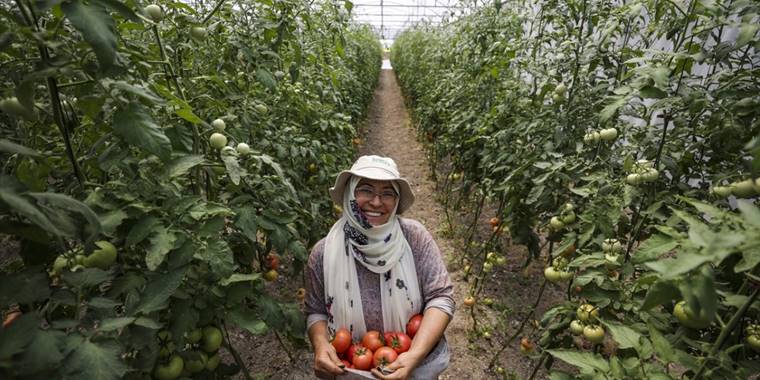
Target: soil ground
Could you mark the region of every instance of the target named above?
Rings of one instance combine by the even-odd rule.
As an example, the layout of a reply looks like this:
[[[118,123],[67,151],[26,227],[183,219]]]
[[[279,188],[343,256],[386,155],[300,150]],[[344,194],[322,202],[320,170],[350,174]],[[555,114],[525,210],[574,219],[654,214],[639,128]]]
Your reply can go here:
[[[507,258],[507,263],[490,273],[477,299],[491,298],[494,302],[490,307],[477,303],[474,310],[466,307],[461,303],[469,294],[472,280],[465,277],[460,263],[461,253],[465,248],[460,230],[474,217],[467,209],[459,210],[447,220],[428,162],[424,145],[418,141],[401,92],[392,70],[382,70],[362,133],[363,143],[359,149],[359,154],[375,154],[389,156],[397,162],[402,176],[408,179],[416,195],[415,205],[404,216],[419,220],[434,236],[446,260],[455,288],[456,313],[446,332],[452,351],[452,358],[449,369],[442,374],[441,379],[490,379],[529,379],[538,360],[522,354],[519,349],[521,336],[535,340],[534,318],[540,318],[547,306],[562,297],[562,289],[548,287],[532,316],[528,315],[537,298],[543,278],[541,265],[535,263],[523,268],[527,253],[522,247],[510,245],[508,239],[503,238],[502,252]],[[286,342],[280,344],[275,336],[252,336],[246,332],[232,332],[232,341],[254,377],[264,379],[313,379],[312,354],[308,347],[296,348]],[[479,242],[488,239],[488,210],[479,219],[478,226],[484,226],[474,236],[473,240]],[[290,293],[297,285],[278,282],[274,284],[282,293]],[[490,360],[500,351],[495,366],[489,368]],[[534,378],[547,378],[542,367]],[[525,327],[518,332],[521,322],[527,319]],[[504,371],[493,371],[500,366]],[[225,361],[231,361],[229,355]]]

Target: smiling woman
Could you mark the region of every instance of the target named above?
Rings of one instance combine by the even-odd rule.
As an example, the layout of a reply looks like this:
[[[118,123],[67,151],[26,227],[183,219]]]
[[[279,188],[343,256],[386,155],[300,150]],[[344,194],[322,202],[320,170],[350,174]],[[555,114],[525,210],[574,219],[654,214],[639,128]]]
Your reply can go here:
[[[406,324],[412,316],[422,313],[423,318],[408,350],[384,368],[394,373],[387,378],[436,378],[448,366],[449,354],[443,334],[454,312],[453,288],[438,248],[429,232],[417,221],[398,217],[414,203],[414,195],[407,180],[400,176],[395,162],[391,158],[376,156],[361,156],[350,169],[340,173],[330,193],[332,199],[347,211],[333,226],[327,236],[315,245],[309,258],[306,309],[309,336],[315,352],[314,370],[318,377],[330,377],[344,373],[339,353],[329,339],[342,329],[349,331],[356,342],[368,333],[405,331]],[[375,376],[386,378],[378,371]]]

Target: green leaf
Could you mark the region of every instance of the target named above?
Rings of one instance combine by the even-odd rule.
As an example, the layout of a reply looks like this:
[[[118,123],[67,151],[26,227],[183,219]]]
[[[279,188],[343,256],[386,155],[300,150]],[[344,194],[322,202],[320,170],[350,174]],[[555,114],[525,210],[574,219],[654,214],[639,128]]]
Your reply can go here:
[[[113,120],[113,130],[128,143],[142,149],[159,157],[165,161],[169,160],[171,153],[171,142],[160,127],[154,123],[147,109],[136,103],[131,103],[128,107],[117,110],[114,115]]]
[[[272,74],[267,70],[262,68],[256,69],[256,78],[266,87],[270,90],[274,90],[277,84],[276,80]]]
[[[606,372],[610,369],[607,361],[603,359],[600,355],[587,352],[580,352],[572,350],[557,349],[552,351],[551,349],[546,351],[556,358],[580,368],[584,372],[592,372],[596,370]]]
[[[223,278],[229,277],[232,274],[234,267],[233,253],[225,241],[220,239],[213,239],[203,248],[196,250],[194,257],[208,263],[212,271]]]
[[[205,162],[205,158],[200,155],[188,155],[176,159],[167,164],[166,170],[166,174],[169,178],[173,178],[184,175],[192,168],[196,166]]]
[[[72,0],[61,3],[61,8],[64,12],[71,23],[82,35],[84,39],[91,45],[97,57],[100,64],[101,72],[109,69],[114,63],[116,59],[117,37],[115,32],[114,21],[106,9],[99,4],[92,2],[88,4],[78,0]]]
[[[640,264],[657,259],[664,254],[671,251],[679,246],[679,242],[671,237],[663,234],[657,234],[644,241],[634,252],[632,256],[632,262],[635,264]]]
[[[735,43],[735,48],[739,48],[745,45],[754,39],[760,27],[760,24],[754,23],[742,23],[740,27],[737,39]]]
[[[629,327],[613,323],[609,323],[602,321],[602,322],[612,335],[613,338],[618,344],[621,349],[633,348],[638,351],[641,346],[640,341],[642,335]]]
[[[599,118],[600,116],[600,122],[605,122],[611,118],[616,112],[616,111],[626,103],[627,99],[626,97],[614,97],[611,99],[615,99],[611,103],[604,107],[600,113]]]
[[[181,284],[187,267],[182,267],[164,274],[160,274],[153,277],[151,282],[149,282],[140,300],[140,303],[135,307],[134,314],[140,313],[147,314],[164,308],[166,302],[174,293]]]
[[[115,81],[108,79],[103,79],[102,84],[110,90],[117,89],[124,92],[138,97],[150,103],[158,105],[163,105],[165,101],[146,87],[138,84],[134,84],[123,81]]]
[[[644,99],[651,98],[659,99],[667,97],[667,93],[660,89],[654,86],[645,86],[639,89],[639,95]]]
[[[258,227],[257,218],[257,213],[255,207],[249,206],[245,206],[234,210],[237,217],[235,221],[235,226],[240,229],[244,236],[246,236],[252,243],[257,241],[257,231]]]
[[[164,225],[159,227],[155,228],[155,232],[149,239],[150,245],[147,249],[146,260],[146,264],[149,270],[154,271],[163,263],[167,254],[173,249],[174,243],[177,239],[174,233],[170,232]]]
[[[245,274],[237,273],[221,281],[220,284],[224,286],[227,286],[233,283],[248,281],[255,281],[261,278],[261,274],[257,272],[258,273]]]
[[[98,331],[105,332],[112,331],[121,329],[133,323],[137,319],[133,317],[119,317],[117,318],[109,318],[102,321],[98,327]]]
[[[64,359],[64,355],[61,350],[66,337],[64,332],[51,329],[45,330],[38,329],[32,333],[33,339],[21,356],[20,360],[16,360],[14,364],[18,373],[26,374],[43,373],[57,368]]]
[[[245,170],[240,167],[238,160],[237,152],[233,150],[227,150],[220,153],[221,158],[225,165],[226,171],[230,178],[233,184],[238,185],[240,182],[242,175],[245,175]]]
[[[651,309],[656,306],[661,305],[672,300],[680,298],[680,291],[673,280],[660,280],[650,287],[643,303],[640,308],[641,311],[645,311]]]
[[[73,287],[78,288],[94,287],[112,279],[113,275],[109,272],[96,268],[86,268],[82,270],[74,272],[64,272],[61,277],[64,282]]]
[[[707,262],[711,262],[713,258],[709,256],[687,251],[682,251],[676,258],[660,260],[655,262],[646,262],[646,266],[662,275],[665,278],[673,278],[692,270]]]
[[[48,276],[43,272],[35,272],[29,270],[7,275],[0,275],[0,305],[0,309],[4,309],[14,304],[29,305],[42,300],[49,298],[51,293]]]
[[[113,236],[116,232],[116,230],[128,216],[125,212],[119,209],[116,209],[101,215],[100,218],[100,224],[102,225],[103,233],[109,236]]]
[[[160,222],[155,216],[147,215],[140,219],[130,230],[126,238],[126,246],[132,246],[141,242],[151,234],[155,229],[155,228]]]
[[[93,240],[101,231],[101,223],[97,215],[86,204],[67,195],[55,193],[29,193],[29,195],[35,198],[35,199],[46,203],[57,208],[78,213],[84,217],[88,224],[83,230],[87,235],[84,240],[88,241]]]
[[[121,303],[108,298],[100,297],[94,297],[89,300],[88,304],[92,307],[97,308],[106,308],[106,309],[115,307],[121,305]]]
[[[229,321],[235,325],[256,335],[261,335],[266,333],[270,330],[264,321],[257,317],[255,312],[243,306],[237,308],[232,310],[228,313]]]
[[[40,316],[35,312],[24,313],[24,314],[7,328],[0,329],[0,363],[12,362],[11,359],[12,356],[22,352],[32,343],[36,335],[39,331],[39,325],[41,321]]]
[[[24,197],[17,193],[9,186],[3,186],[4,184],[0,183],[0,201],[6,204],[14,211],[22,216],[27,218],[31,222],[49,233],[59,236],[67,236],[66,233],[57,228],[44,213],[28,200]]]
[[[737,206],[741,213],[744,218],[748,223],[756,228],[760,228],[760,209],[757,207],[750,201],[742,199],[738,199],[737,202]]]
[[[126,19],[134,22],[141,23],[142,19],[138,16],[135,13],[132,9],[125,4],[118,0],[93,0],[101,4],[104,6],[111,9],[119,14]]]
[[[5,139],[0,139],[0,152],[5,152],[11,154],[16,154],[28,156],[38,158],[43,156],[40,153],[33,149],[15,143]]]
[[[89,340],[76,336],[70,336],[68,340],[68,344],[77,348],[69,355],[63,363],[63,369],[67,375],[73,378],[88,379],[101,379],[105,380],[112,379],[121,379],[127,371],[127,367],[121,358],[122,354],[121,348],[116,342],[110,341],[99,341],[96,343]]]

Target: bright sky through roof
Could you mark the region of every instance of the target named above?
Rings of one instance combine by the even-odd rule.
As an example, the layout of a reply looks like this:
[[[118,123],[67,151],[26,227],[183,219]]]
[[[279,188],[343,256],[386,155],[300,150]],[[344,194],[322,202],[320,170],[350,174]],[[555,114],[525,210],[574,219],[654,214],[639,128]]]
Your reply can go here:
[[[461,8],[457,0],[354,0],[354,7],[352,13],[355,20],[359,23],[370,24],[376,32],[378,37],[385,46],[390,46],[398,33],[416,23],[424,20],[433,23],[438,23],[443,19],[452,18],[452,14]]]

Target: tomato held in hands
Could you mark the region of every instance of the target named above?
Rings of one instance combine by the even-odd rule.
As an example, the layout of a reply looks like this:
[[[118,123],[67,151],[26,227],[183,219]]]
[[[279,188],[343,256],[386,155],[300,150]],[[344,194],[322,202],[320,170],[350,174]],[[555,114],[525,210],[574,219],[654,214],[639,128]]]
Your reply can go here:
[[[386,344],[399,354],[408,351],[411,345],[412,341],[410,337],[406,334],[401,332],[393,333],[390,339],[386,339]]]
[[[346,358],[349,362],[353,362],[353,359],[356,351],[361,348],[365,347],[358,343],[352,345],[347,349],[345,354]]]
[[[363,338],[361,342],[363,346],[367,348],[373,352],[381,347],[385,345],[383,338],[379,331],[372,330],[366,333]]]
[[[391,363],[397,359],[398,355],[396,351],[390,347],[386,346],[381,346],[378,350],[374,352],[373,361],[375,366],[385,366]]]
[[[373,361],[373,354],[370,350],[365,347],[359,346],[353,354],[352,363],[354,369],[363,370],[368,370],[372,367]]]
[[[341,359],[342,364],[344,367],[345,368],[353,368],[353,367],[352,363],[347,360],[343,359]]]
[[[349,331],[345,328],[339,328],[336,333],[335,336],[331,342],[337,353],[342,354],[348,349],[352,342],[352,337]]]
[[[421,314],[417,314],[413,316],[412,316],[406,326],[406,333],[409,337],[413,338],[418,330],[421,324],[423,316]]]

